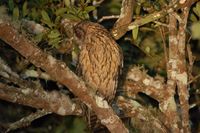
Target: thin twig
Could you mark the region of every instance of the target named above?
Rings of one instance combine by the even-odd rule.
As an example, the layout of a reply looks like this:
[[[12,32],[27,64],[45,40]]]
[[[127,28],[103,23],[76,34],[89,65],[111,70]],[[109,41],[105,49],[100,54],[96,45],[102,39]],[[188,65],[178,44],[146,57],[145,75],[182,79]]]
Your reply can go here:
[[[158,21],[154,21],[154,23],[160,26],[163,26],[168,28],[169,26],[169,25]]]
[[[168,58],[168,54],[167,47],[165,46],[167,46],[166,42],[166,38],[163,30],[163,27],[159,27],[159,28],[163,42],[162,45],[163,43],[164,52],[166,65],[166,71],[168,69],[167,66]]]
[[[110,16],[103,16],[100,20],[99,18],[98,23],[100,23],[105,20],[116,19],[120,18],[119,17],[119,15],[112,15]]]
[[[31,123],[32,122],[37,119],[49,114],[50,114],[52,113],[44,110],[37,110],[36,112],[29,115],[25,117],[24,117],[18,121],[15,122],[9,125],[7,131],[6,129],[6,133],[7,133],[9,132],[20,128],[29,126]]]
[[[190,84],[199,78],[200,78],[200,74],[199,74],[196,76],[188,82],[188,86]]]

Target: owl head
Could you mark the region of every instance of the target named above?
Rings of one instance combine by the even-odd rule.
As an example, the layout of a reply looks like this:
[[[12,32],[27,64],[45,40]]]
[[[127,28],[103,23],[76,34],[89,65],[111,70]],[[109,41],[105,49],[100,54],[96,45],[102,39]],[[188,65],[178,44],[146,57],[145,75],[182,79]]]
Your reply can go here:
[[[82,42],[84,41],[85,37],[88,37],[88,35],[92,37],[93,35],[97,35],[99,31],[107,31],[104,27],[97,23],[92,22],[88,21],[83,21],[74,26],[74,32],[76,39],[77,39]]]

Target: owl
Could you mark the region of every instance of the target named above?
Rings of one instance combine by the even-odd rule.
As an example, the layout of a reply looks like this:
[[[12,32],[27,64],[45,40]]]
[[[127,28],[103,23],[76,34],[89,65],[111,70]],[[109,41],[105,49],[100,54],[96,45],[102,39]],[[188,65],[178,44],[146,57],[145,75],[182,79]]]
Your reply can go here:
[[[114,99],[118,82],[118,77],[120,70],[122,67],[123,58],[121,49],[120,48],[111,35],[104,27],[97,23],[95,23],[87,21],[82,21],[74,26],[74,29],[75,39],[78,44],[80,50],[79,53],[78,59],[78,63],[77,67],[80,73],[79,74],[88,85],[104,98],[109,101],[111,101]]]

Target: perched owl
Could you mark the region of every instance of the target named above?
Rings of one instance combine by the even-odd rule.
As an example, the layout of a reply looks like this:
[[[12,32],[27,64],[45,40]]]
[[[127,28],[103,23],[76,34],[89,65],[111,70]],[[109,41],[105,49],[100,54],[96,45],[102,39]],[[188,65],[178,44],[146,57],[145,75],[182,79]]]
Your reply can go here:
[[[90,85],[90,87],[100,94],[102,96],[107,100],[110,101],[114,98],[117,86],[119,72],[122,66],[122,62],[123,60],[122,56],[122,52],[120,48],[108,31],[102,26],[99,24],[87,21],[84,21],[79,23],[74,27],[75,37],[80,49],[80,51],[78,59],[78,70],[80,70],[80,75],[86,83]]]

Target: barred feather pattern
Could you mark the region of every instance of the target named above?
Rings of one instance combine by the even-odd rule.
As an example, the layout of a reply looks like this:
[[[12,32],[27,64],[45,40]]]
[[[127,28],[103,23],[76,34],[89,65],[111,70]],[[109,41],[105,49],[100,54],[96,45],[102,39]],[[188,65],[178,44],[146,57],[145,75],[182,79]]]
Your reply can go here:
[[[97,92],[107,100],[112,101],[115,96],[118,80],[118,78],[119,72],[122,67],[123,58],[122,57],[122,53],[120,48],[108,31],[102,26],[99,24],[87,21],[83,21],[83,22],[78,23],[74,28],[75,33],[78,44],[79,44],[80,50],[78,61],[78,68],[83,79],[93,89]]]

